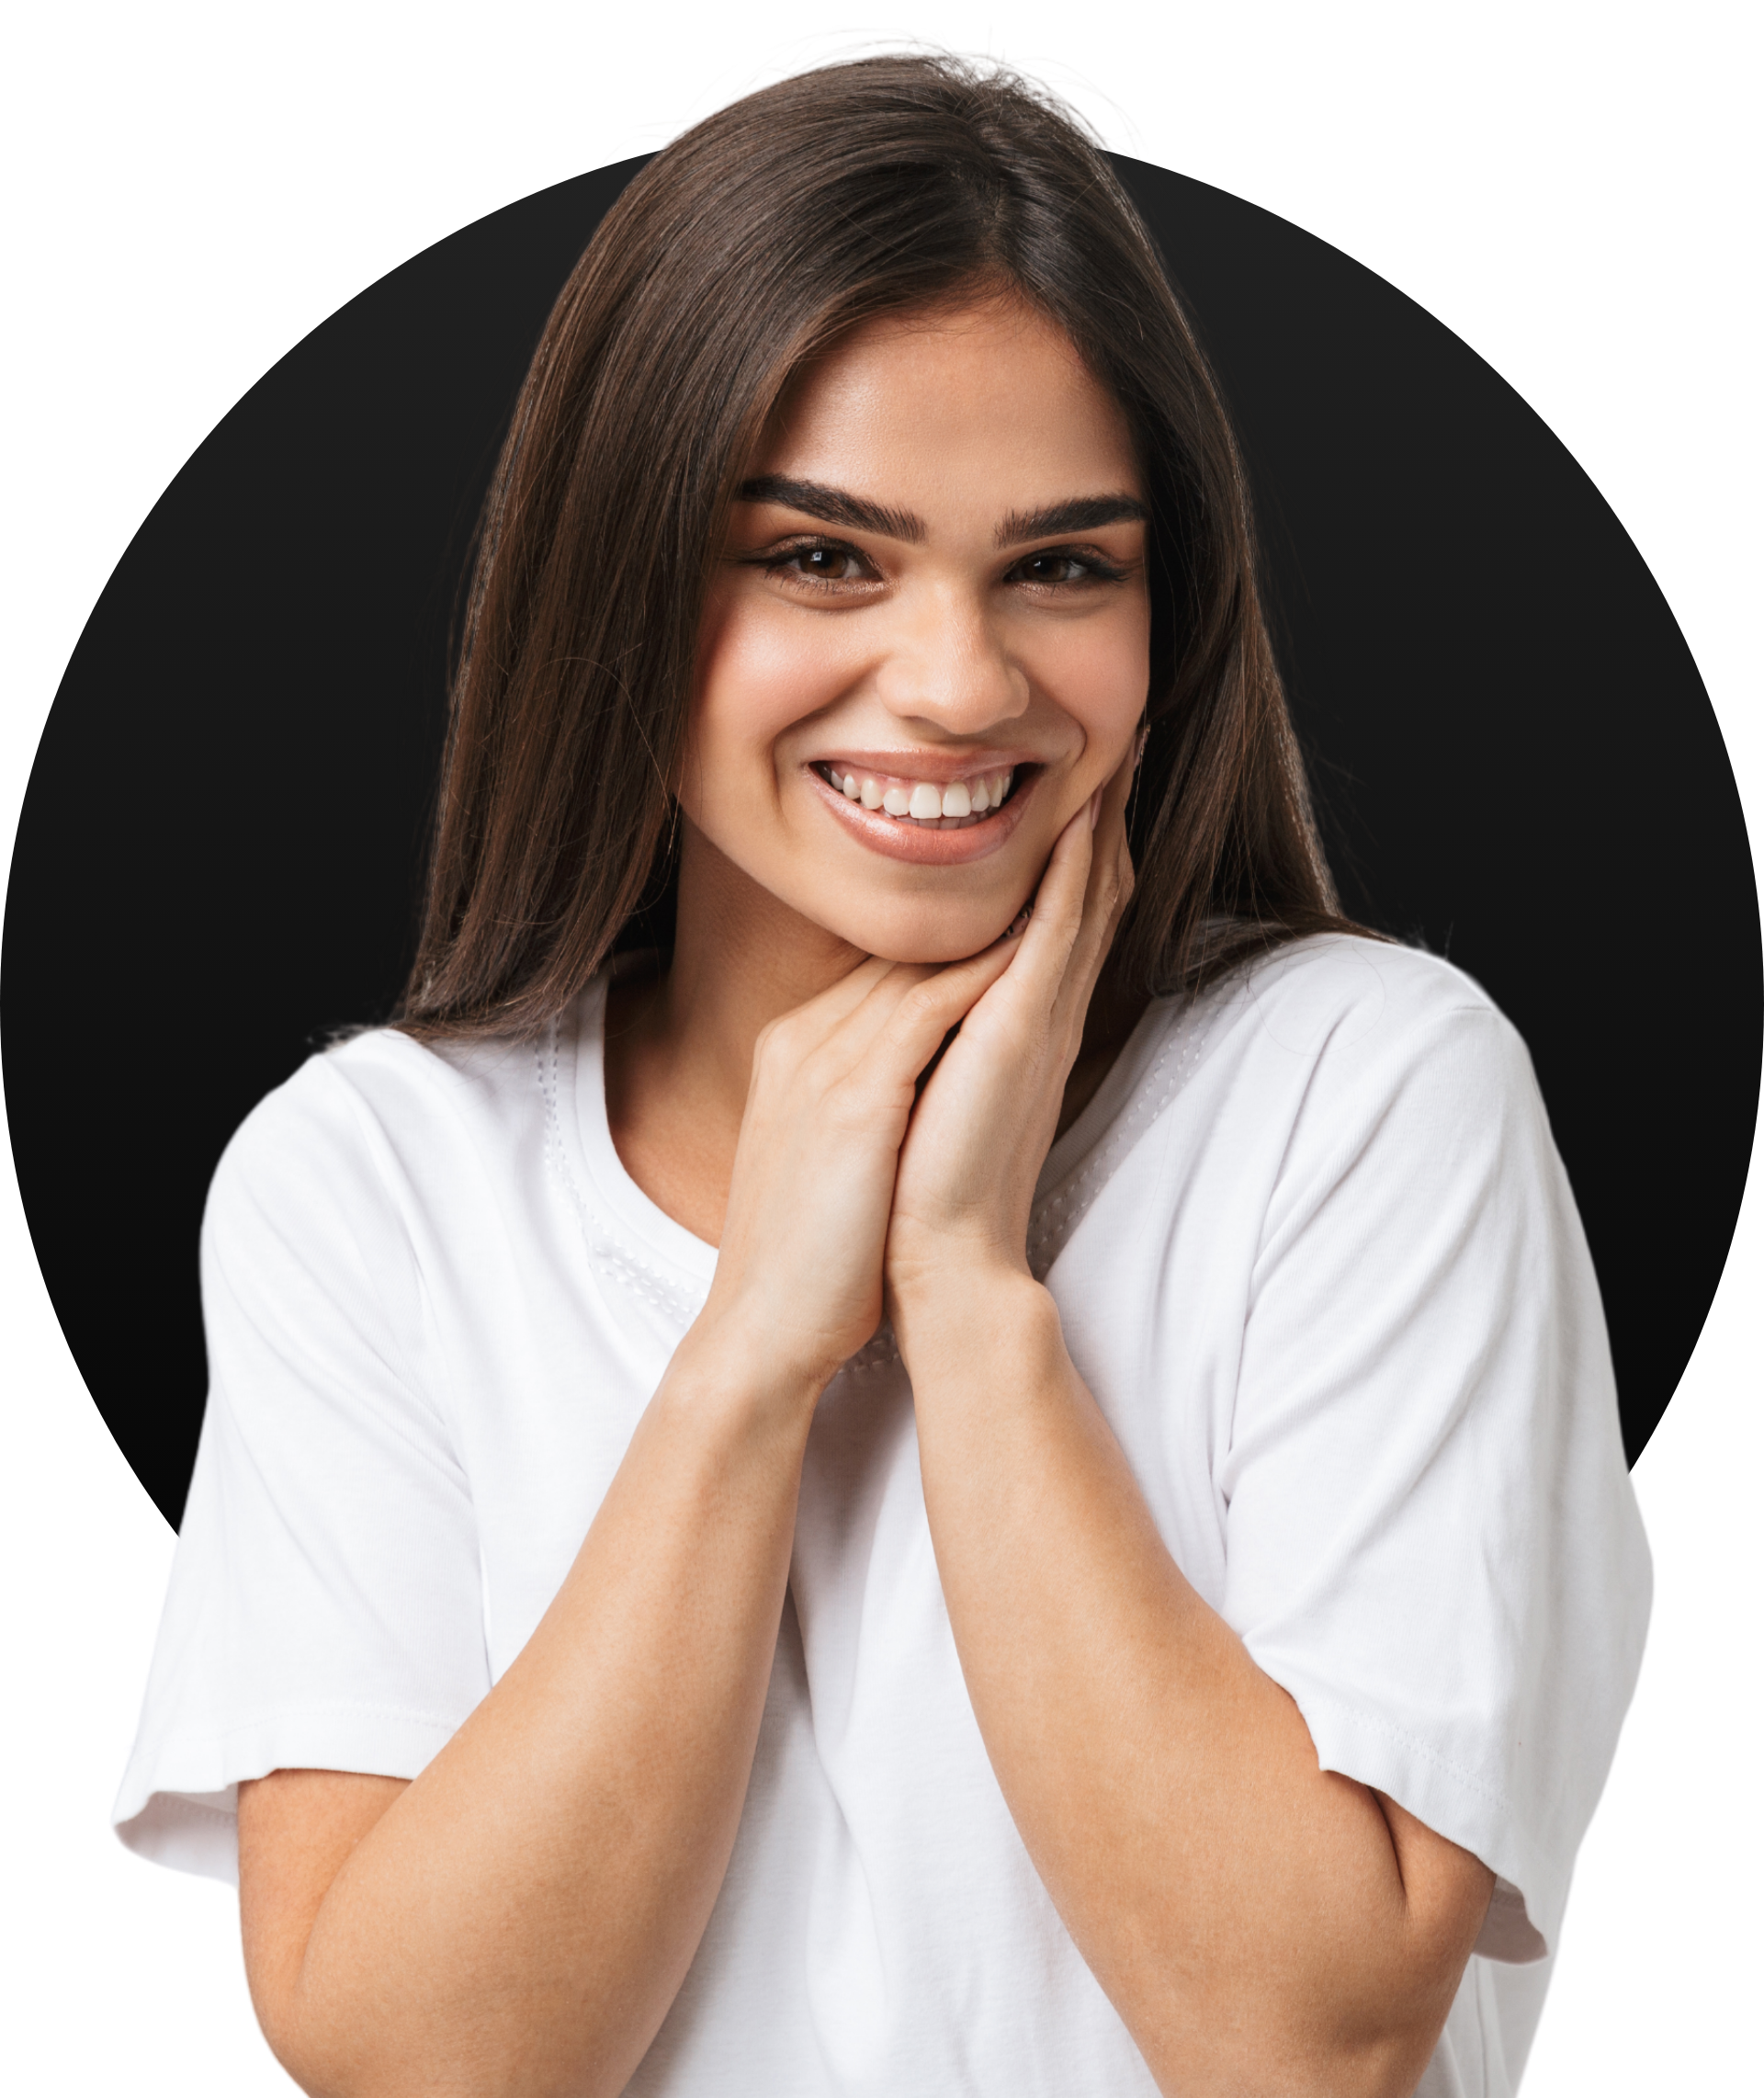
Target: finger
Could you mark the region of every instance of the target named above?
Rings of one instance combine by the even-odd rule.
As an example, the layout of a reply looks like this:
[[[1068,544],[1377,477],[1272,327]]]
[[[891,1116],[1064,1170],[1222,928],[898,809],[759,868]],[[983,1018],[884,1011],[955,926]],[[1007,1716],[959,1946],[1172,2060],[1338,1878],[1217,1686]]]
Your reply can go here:
[[[1118,876],[1120,847],[1125,844],[1126,813],[1136,770],[1132,750],[1094,796],[1093,842],[1091,883],[1093,888]]]
[[[1056,841],[1035,897],[1029,921],[1021,936],[1023,950],[1022,974],[1027,989],[1045,977],[1050,988],[1065,971],[1083,920],[1092,855],[1090,807],[1088,803],[1072,817]]]
[[[899,1000],[914,983],[934,971],[932,965],[907,965],[870,956],[829,988],[772,1023],[763,1038],[778,1039],[786,1056],[796,1063],[853,1035],[859,1045],[878,1030]]]
[[[1133,768],[1130,754],[1080,813],[1089,848],[1080,864],[1075,852],[1068,866],[1057,868],[1050,859],[1052,916],[1057,936],[1036,958],[1044,967],[1058,963],[1059,976],[1048,993],[1054,1025],[1080,1024],[1106,958],[1131,886],[1132,871],[1126,846],[1125,813]],[[1056,859],[1068,843],[1065,834],[1056,847]],[[1035,916],[1043,916],[1042,897],[1037,897]],[[1049,879],[1044,878],[1043,891],[1049,894]]]
[[[1126,811],[1135,772],[1134,754],[1131,751],[1096,796],[1091,859],[1087,884],[1086,911],[1100,904],[1106,913],[1117,918],[1131,889],[1131,860],[1126,843]]]
[[[891,964],[828,1038],[828,1049],[846,1068],[862,1057],[890,1025],[900,1007],[922,985],[952,977],[952,973],[967,969],[972,961],[984,961],[991,949],[982,955],[952,964]],[[962,979],[958,976],[945,986],[945,997],[959,1000]],[[991,981],[998,970],[986,970],[981,981]]]
[[[752,1087],[783,1083],[795,1090],[806,1081],[811,1069],[818,1069],[823,1080],[842,1075],[915,979],[915,973],[880,958],[868,957],[826,990],[772,1021],[758,1035],[751,1079]],[[855,1023],[856,1040],[849,1038]]]
[[[1104,821],[1116,816],[1124,820],[1138,769],[1139,759],[1143,753],[1146,731],[1141,729],[1121,764],[1103,787],[1102,813]]]
[[[1087,877],[1082,918],[1056,1000],[1056,1016],[1080,1026],[1105,964],[1133,886],[1133,870],[1125,822],[1125,797],[1116,779],[1101,792],[1099,815]]]
[[[829,1032],[861,1005],[898,965],[879,957],[865,957],[844,976],[798,1009],[805,1015],[824,1018]]]
[[[876,1082],[902,1083],[917,1079],[952,1029],[959,1025],[989,987],[1011,969],[1018,957],[1018,943],[1003,938],[976,956],[936,970],[906,990],[872,1042],[864,1060]]]
[[[807,1081],[822,1086],[842,1082],[857,1068],[888,1029],[902,1004],[920,985],[934,979],[948,979],[935,1004],[938,1011],[953,1008],[957,1019],[1008,965],[1013,949],[1002,942],[958,964],[903,964],[873,958],[832,988],[773,1025],[772,1035],[783,1037],[776,1046],[797,1083]]]

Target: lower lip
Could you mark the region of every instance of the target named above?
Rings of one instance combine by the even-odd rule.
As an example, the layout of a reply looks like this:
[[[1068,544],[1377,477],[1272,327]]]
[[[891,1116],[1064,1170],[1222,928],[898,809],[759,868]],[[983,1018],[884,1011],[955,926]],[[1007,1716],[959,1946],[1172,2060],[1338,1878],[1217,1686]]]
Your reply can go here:
[[[834,789],[812,767],[804,767],[805,776],[832,812],[860,843],[887,856],[914,864],[943,867],[967,864],[984,858],[1000,849],[1013,834],[1042,775],[1036,770],[1019,779],[1001,811],[966,827],[945,830],[873,811]]]

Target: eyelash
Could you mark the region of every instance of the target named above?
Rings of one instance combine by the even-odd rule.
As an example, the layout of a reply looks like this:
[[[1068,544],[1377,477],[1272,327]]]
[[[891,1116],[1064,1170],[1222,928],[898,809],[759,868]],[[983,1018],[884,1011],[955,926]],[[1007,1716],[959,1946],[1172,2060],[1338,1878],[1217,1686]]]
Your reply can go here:
[[[1102,583],[1111,584],[1124,581],[1129,571],[1107,561],[1097,550],[1057,547],[1038,550],[1013,566],[1007,578],[1029,561],[1061,561],[1076,564],[1082,573],[1038,584],[1043,589],[1068,589]],[[768,574],[783,574],[806,555],[820,553],[842,556],[868,566],[866,557],[854,544],[831,539],[813,538],[751,558],[751,564],[763,567]],[[865,577],[820,578],[798,570],[791,580],[816,592],[840,592]]]

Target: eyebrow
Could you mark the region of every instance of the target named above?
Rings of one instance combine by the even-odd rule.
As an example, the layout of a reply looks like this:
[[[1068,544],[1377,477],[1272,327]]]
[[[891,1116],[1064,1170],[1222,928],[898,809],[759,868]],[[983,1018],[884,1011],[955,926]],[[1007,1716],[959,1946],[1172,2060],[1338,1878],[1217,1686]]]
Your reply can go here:
[[[824,522],[868,531],[910,543],[921,543],[927,535],[923,521],[910,512],[899,511],[823,483],[775,475],[765,475],[741,482],[737,492],[739,500],[755,503],[772,503],[793,508]]]
[[[999,526],[995,543],[1001,548],[1035,539],[1096,529],[1112,524],[1129,521],[1148,522],[1148,508],[1137,499],[1124,492],[1069,499],[1030,512],[1013,512]]]
[[[892,508],[828,484],[777,475],[764,475],[742,482],[736,492],[740,501],[779,504],[827,523],[869,531],[909,543],[922,543],[928,535],[924,522],[913,513]],[[998,527],[994,542],[1001,548],[1057,534],[1092,530],[1114,523],[1148,520],[1148,509],[1140,500],[1124,492],[1066,499],[1034,511],[1011,513]]]

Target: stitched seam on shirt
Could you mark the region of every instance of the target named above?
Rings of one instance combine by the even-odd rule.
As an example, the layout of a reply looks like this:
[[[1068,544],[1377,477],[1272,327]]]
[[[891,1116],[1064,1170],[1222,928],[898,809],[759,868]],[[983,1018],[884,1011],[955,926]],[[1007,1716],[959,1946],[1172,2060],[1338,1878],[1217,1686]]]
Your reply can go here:
[[[1038,1204],[1032,1219],[1027,1248],[1033,1273],[1042,1280],[1080,1220],[1093,1204],[1127,1151],[1167,1107],[1198,1060],[1202,1032],[1194,1018],[1193,1004],[1172,1018],[1163,1044],[1109,1135],[1076,1175],[1062,1183]],[[1174,1055],[1175,1062],[1160,1092],[1157,1091],[1158,1080]]]
[[[175,1790],[157,1790],[149,1797],[165,1802],[162,1811],[170,1810],[178,1816],[207,1817],[220,1820],[231,1827],[236,1820],[236,1811],[213,1806]]]
[[[1195,1003],[1172,1018],[1164,1042],[1103,1142],[1079,1171],[1035,1206],[1026,1247],[1032,1271],[1041,1280],[1126,1152],[1173,1098],[1198,1059],[1202,1031],[1194,1023]],[[559,1023],[553,1015],[543,1038],[534,1043],[536,1071],[546,1117],[546,1158],[570,1196],[592,1261],[685,1330],[698,1309],[591,1200],[572,1169],[561,1126]],[[882,1369],[899,1360],[898,1346],[887,1324],[842,1367],[858,1374]],[[1157,1083],[1174,1054],[1175,1061],[1160,1092]]]
[[[1102,1143],[1082,1167],[1039,1200],[1033,1208],[1026,1249],[1035,1279],[1041,1280],[1125,1155],[1170,1103],[1199,1057],[1200,1029],[1193,1025],[1193,1006],[1172,1017],[1166,1038]],[[890,1329],[885,1324],[875,1337],[842,1367],[860,1374],[886,1367],[900,1358]],[[1161,1093],[1154,1094],[1159,1074],[1180,1046],[1180,1053]],[[1081,1200],[1073,1199],[1080,1189],[1085,1190]]]
[[[1327,1694],[1307,1691],[1306,1697],[1312,1704],[1327,1707],[1404,1746],[1505,1814],[1512,1812],[1506,1795],[1488,1786],[1470,1772],[1438,1752],[1429,1743],[1362,1707]]]
[[[562,1129],[559,1076],[560,1056],[558,1019],[551,1017],[543,1042],[535,1039],[536,1068],[546,1115],[546,1158],[571,1199],[591,1263],[619,1279],[628,1291],[650,1303],[684,1333],[698,1313],[679,1285],[638,1250],[618,1226],[592,1203],[572,1168]]]

